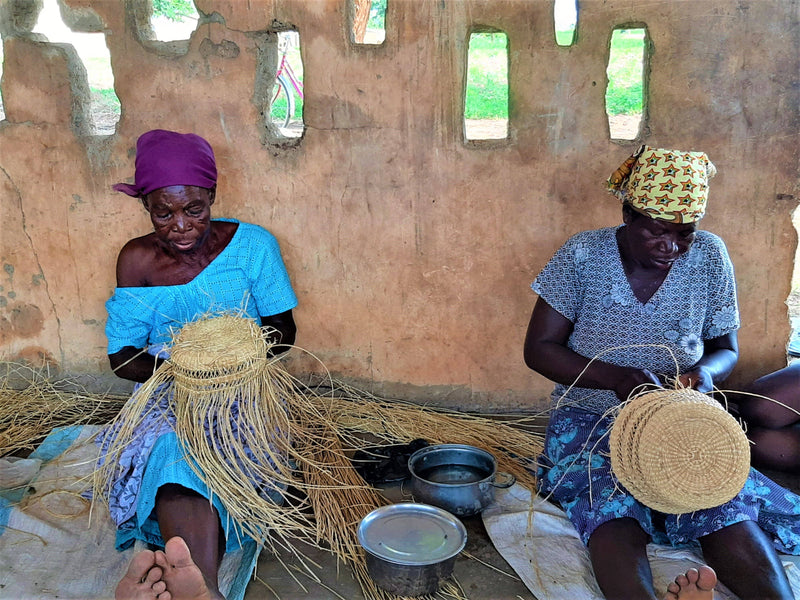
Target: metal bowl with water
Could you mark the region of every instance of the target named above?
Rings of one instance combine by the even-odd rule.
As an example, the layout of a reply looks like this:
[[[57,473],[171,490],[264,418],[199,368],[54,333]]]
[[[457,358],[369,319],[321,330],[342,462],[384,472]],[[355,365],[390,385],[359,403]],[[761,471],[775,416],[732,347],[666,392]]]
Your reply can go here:
[[[480,512],[494,500],[495,488],[509,487],[515,483],[515,476],[505,473],[498,473],[495,458],[491,453],[473,446],[460,444],[440,444],[422,448],[411,455],[408,463],[412,481],[412,489],[415,500],[441,508],[459,517],[471,516]]]

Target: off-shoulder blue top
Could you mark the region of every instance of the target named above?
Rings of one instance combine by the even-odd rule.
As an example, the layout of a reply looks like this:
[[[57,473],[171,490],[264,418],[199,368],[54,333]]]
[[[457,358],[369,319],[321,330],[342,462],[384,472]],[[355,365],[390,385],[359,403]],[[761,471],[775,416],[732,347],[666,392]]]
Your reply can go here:
[[[290,282],[277,241],[272,234],[260,226],[230,219],[218,219],[239,223],[237,230],[226,248],[200,273],[191,281],[183,285],[143,287],[118,287],[106,304],[108,316],[106,331],[108,342],[108,354],[113,354],[128,346],[144,348],[168,343],[172,337],[172,330],[203,316],[233,311],[238,311],[255,319],[284,312],[297,307],[297,299]]]

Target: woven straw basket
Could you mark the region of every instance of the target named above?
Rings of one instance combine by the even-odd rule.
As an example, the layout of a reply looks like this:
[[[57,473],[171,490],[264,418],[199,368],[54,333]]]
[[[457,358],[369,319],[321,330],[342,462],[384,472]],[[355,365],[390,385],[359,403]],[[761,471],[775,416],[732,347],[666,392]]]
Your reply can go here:
[[[662,513],[680,514],[721,505],[735,497],[744,486],[750,467],[749,443],[740,425],[717,401],[693,389],[666,390],[662,389],[640,395],[627,403],[616,418],[610,433],[611,467],[618,480],[638,501]]]
[[[187,324],[174,337],[170,351],[170,361],[172,365],[176,386],[186,389],[205,390],[211,387],[217,390],[222,387],[239,385],[243,382],[255,376],[263,367],[268,357],[268,346],[265,342],[261,328],[251,319],[230,315],[223,315],[217,317],[201,319]]]

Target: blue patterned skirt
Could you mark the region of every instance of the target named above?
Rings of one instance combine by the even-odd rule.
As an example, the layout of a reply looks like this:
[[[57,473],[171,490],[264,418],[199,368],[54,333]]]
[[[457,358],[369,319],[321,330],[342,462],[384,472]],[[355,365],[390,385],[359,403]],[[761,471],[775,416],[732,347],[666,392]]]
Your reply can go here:
[[[118,527],[116,545],[121,550],[129,547],[138,539],[159,547],[164,545],[155,515],[155,503],[158,489],[165,484],[178,484],[210,499],[219,514],[221,527],[226,541],[226,551],[233,551],[253,540],[243,534],[241,527],[231,517],[217,495],[212,493],[190,464],[190,460],[174,430],[176,418],[171,408],[168,393],[159,393],[149,399],[139,418],[133,437],[122,450],[115,465],[115,476],[108,491],[109,514]],[[283,504],[283,486],[273,482],[254,477],[249,478],[261,497],[277,504]],[[112,424],[97,436],[96,440],[102,451],[98,464],[104,464],[106,451],[115,439],[119,429],[119,424]],[[236,438],[240,422],[238,402],[233,402],[229,413],[218,418],[229,419]],[[213,439],[217,434],[216,415],[204,417],[204,425],[209,443],[213,446]],[[242,447],[250,461],[256,460],[248,447]],[[278,466],[270,461],[270,466],[277,471]]]
[[[800,555],[800,496],[787,490],[752,468],[742,491],[729,502],[718,507],[681,515],[663,514],[648,508],[633,498],[611,472],[609,433],[614,417],[598,415],[573,407],[561,407],[552,413],[547,430],[543,455],[539,458],[538,479],[539,491],[542,496],[561,505],[585,543],[598,526],[610,520],[627,517],[635,519],[655,543],[675,546],[692,543],[701,537],[738,522],[749,520],[755,521],[766,533],[778,551],[788,554]]]

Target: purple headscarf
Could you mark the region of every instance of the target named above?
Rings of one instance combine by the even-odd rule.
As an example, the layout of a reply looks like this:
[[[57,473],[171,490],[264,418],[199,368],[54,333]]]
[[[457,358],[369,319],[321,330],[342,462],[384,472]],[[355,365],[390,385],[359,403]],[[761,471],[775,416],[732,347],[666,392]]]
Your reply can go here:
[[[114,190],[119,191],[134,197],[142,197],[154,190],[173,185],[188,185],[209,188],[216,186],[217,172],[213,150],[206,140],[195,134],[184,134],[159,129],[146,132],[138,138],[135,165],[135,184],[118,183],[112,186]]]

